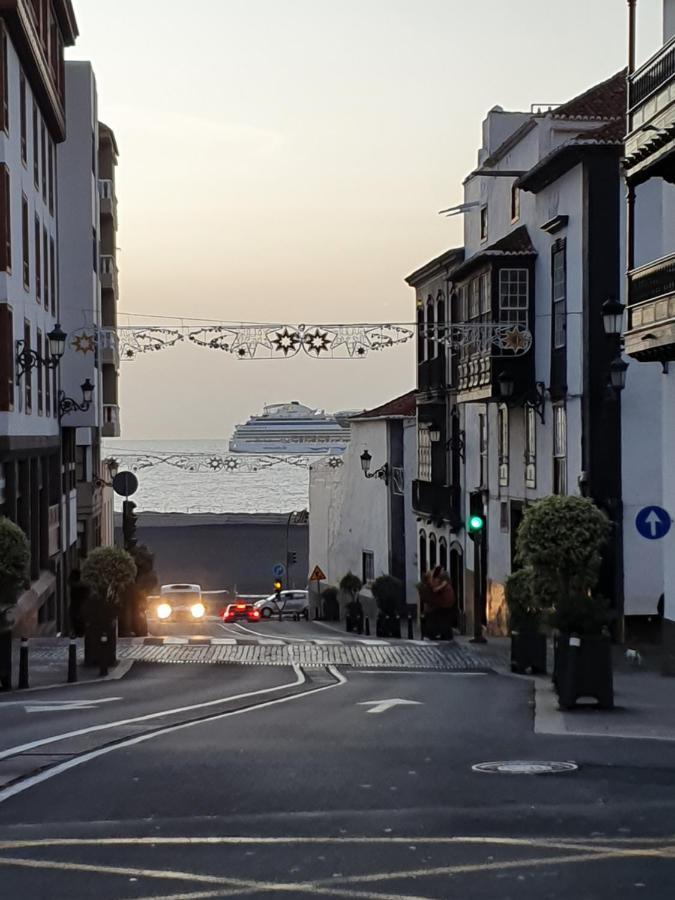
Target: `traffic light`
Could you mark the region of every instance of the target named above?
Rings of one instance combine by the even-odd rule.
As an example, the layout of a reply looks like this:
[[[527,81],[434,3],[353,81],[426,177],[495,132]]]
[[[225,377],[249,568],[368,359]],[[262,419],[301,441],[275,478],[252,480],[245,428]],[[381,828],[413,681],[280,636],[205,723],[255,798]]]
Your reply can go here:
[[[123,530],[124,546],[126,550],[131,550],[136,546],[137,542],[136,536],[137,520],[137,516],[134,511],[137,505],[132,501],[126,500],[123,504],[122,526]]]
[[[466,530],[469,537],[474,541],[481,540],[485,527],[485,518],[483,510],[483,501],[480,493],[470,494],[470,506],[469,517],[466,526]]]
[[[289,551],[288,558],[288,565],[293,565],[297,563],[297,553],[294,551]]]

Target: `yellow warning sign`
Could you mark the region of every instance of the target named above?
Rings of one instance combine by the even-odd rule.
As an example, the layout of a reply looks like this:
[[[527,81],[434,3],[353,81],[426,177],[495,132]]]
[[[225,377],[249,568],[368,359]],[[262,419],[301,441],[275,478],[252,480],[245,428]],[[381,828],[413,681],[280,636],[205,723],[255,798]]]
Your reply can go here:
[[[314,581],[318,582],[326,580],[326,576],[319,566],[317,565],[314,569],[310,576],[309,580],[313,582]]]

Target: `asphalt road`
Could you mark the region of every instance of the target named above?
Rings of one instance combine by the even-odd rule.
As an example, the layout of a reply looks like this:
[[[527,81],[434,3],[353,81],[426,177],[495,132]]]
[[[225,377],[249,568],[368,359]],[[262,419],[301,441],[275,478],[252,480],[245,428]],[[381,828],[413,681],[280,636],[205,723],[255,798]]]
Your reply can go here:
[[[56,900],[165,898],[311,896],[411,900],[454,897],[481,900],[672,898],[675,890],[675,761],[670,743],[535,736],[532,729],[532,689],[529,680],[492,674],[340,671],[230,666],[136,665],[123,681],[32,694],[29,701],[122,698],[93,708],[34,713],[0,703],[0,731],[3,748],[136,717],[137,721],[66,738],[37,747],[49,765],[0,790],[0,896]],[[574,760],[579,770],[559,775],[490,775],[473,772],[473,764],[493,760]],[[261,629],[301,639],[309,623],[266,623]],[[27,749],[3,761],[29,760],[36,751]]]

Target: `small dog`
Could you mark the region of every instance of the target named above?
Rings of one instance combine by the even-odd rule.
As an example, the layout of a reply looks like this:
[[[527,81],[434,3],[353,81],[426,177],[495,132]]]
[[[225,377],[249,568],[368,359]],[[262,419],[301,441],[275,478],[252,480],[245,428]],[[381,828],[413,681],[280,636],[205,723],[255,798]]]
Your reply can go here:
[[[625,657],[627,661],[636,667],[641,667],[643,663],[642,655],[637,650],[633,649],[627,649],[625,652]]]

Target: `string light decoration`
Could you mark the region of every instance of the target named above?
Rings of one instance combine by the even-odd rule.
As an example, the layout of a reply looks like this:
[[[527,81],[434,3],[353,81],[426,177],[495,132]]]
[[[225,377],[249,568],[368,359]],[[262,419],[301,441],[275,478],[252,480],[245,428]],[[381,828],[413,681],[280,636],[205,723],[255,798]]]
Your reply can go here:
[[[308,468],[318,457],[298,456],[239,455],[222,455],[203,453],[163,454],[146,453],[142,454],[117,451],[118,461],[128,470],[135,472],[164,465],[192,473],[220,473],[227,474],[254,473],[282,465],[300,468]],[[329,457],[328,464],[332,467],[342,466],[343,462],[340,457]]]

